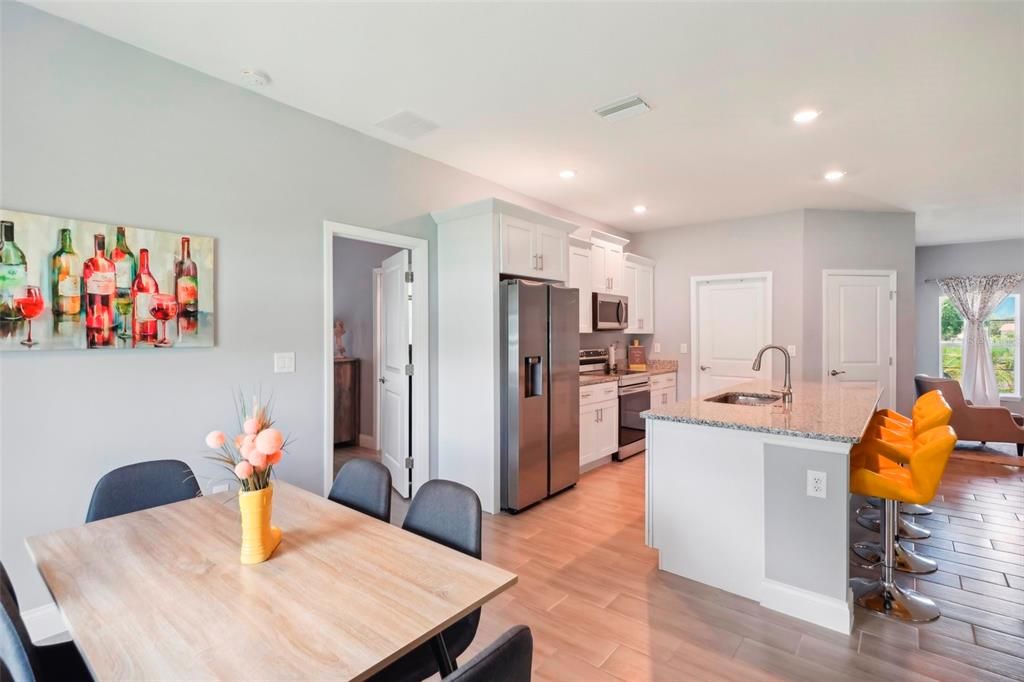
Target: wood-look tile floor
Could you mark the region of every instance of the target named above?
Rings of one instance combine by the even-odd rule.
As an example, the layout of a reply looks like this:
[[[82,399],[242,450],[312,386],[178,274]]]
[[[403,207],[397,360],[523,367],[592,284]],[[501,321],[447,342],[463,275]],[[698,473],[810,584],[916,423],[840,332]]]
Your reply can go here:
[[[1024,468],[951,460],[931,516],[922,521],[934,534],[918,548],[939,561],[940,571],[929,577],[899,579],[937,600],[944,614],[937,622],[915,626],[857,609],[854,633],[848,637],[770,611],[749,600],[656,570],[656,553],[643,545],[643,456],[585,473],[576,489],[518,515],[484,516],[484,559],[518,573],[520,583],[485,606],[478,636],[463,662],[514,624],[529,624],[535,637],[534,679],[567,682],[575,680],[983,680],[1024,679]],[[713,509],[707,518],[693,522],[713,522]]]

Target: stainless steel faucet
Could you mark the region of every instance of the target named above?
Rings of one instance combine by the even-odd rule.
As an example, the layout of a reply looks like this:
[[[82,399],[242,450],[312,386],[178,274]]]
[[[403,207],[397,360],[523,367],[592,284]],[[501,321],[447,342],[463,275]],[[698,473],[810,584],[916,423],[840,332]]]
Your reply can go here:
[[[760,371],[761,365],[762,357],[767,350],[774,349],[780,351],[783,355],[785,359],[784,386],[782,390],[772,389],[772,392],[781,393],[784,405],[791,405],[793,401],[792,385],[791,380],[791,357],[787,349],[778,345],[770,344],[763,347],[759,350],[754,360],[752,367],[753,371]]]

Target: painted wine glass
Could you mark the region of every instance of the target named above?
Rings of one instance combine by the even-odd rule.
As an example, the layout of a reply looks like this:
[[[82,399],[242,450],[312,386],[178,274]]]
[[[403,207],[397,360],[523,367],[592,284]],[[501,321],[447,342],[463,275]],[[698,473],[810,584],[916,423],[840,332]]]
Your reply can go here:
[[[27,322],[27,335],[25,339],[20,342],[22,346],[31,347],[38,344],[32,337],[32,321],[41,315],[44,309],[44,301],[40,286],[27,285],[20,288],[16,293],[14,301],[16,307]]]
[[[177,316],[178,306],[175,295],[167,293],[158,293],[152,295],[150,303],[150,312],[152,316],[162,324],[162,328],[160,337],[154,345],[159,348],[165,348],[173,346],[172,342],[167,335],[167,322]]]

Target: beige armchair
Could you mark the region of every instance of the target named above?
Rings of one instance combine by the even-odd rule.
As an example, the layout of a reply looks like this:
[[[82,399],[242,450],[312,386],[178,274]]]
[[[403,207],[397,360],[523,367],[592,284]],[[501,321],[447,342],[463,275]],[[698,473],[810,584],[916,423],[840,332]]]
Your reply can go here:
[[[1016,444],[1018,456],[1024,456],[1024,417],[1010,412],[1008,408],[989,406],[977,406],[964,399],[960,384],[953,379],[931,377],[926,375],[916,375],[915,382],[918,395],[937,389],[942,391],[944,397],[954,411],[950,423],[960,440],[987,442],[1006,442]]]

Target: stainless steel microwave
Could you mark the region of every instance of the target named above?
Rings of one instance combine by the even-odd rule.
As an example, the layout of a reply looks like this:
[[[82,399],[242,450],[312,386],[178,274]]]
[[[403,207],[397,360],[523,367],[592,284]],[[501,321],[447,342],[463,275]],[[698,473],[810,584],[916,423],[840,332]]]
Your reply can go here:
[[[594,331],[617,330],[625,330],[628,326],[628,297],[596,292],[592,294],[593,300],[593,327]]]

